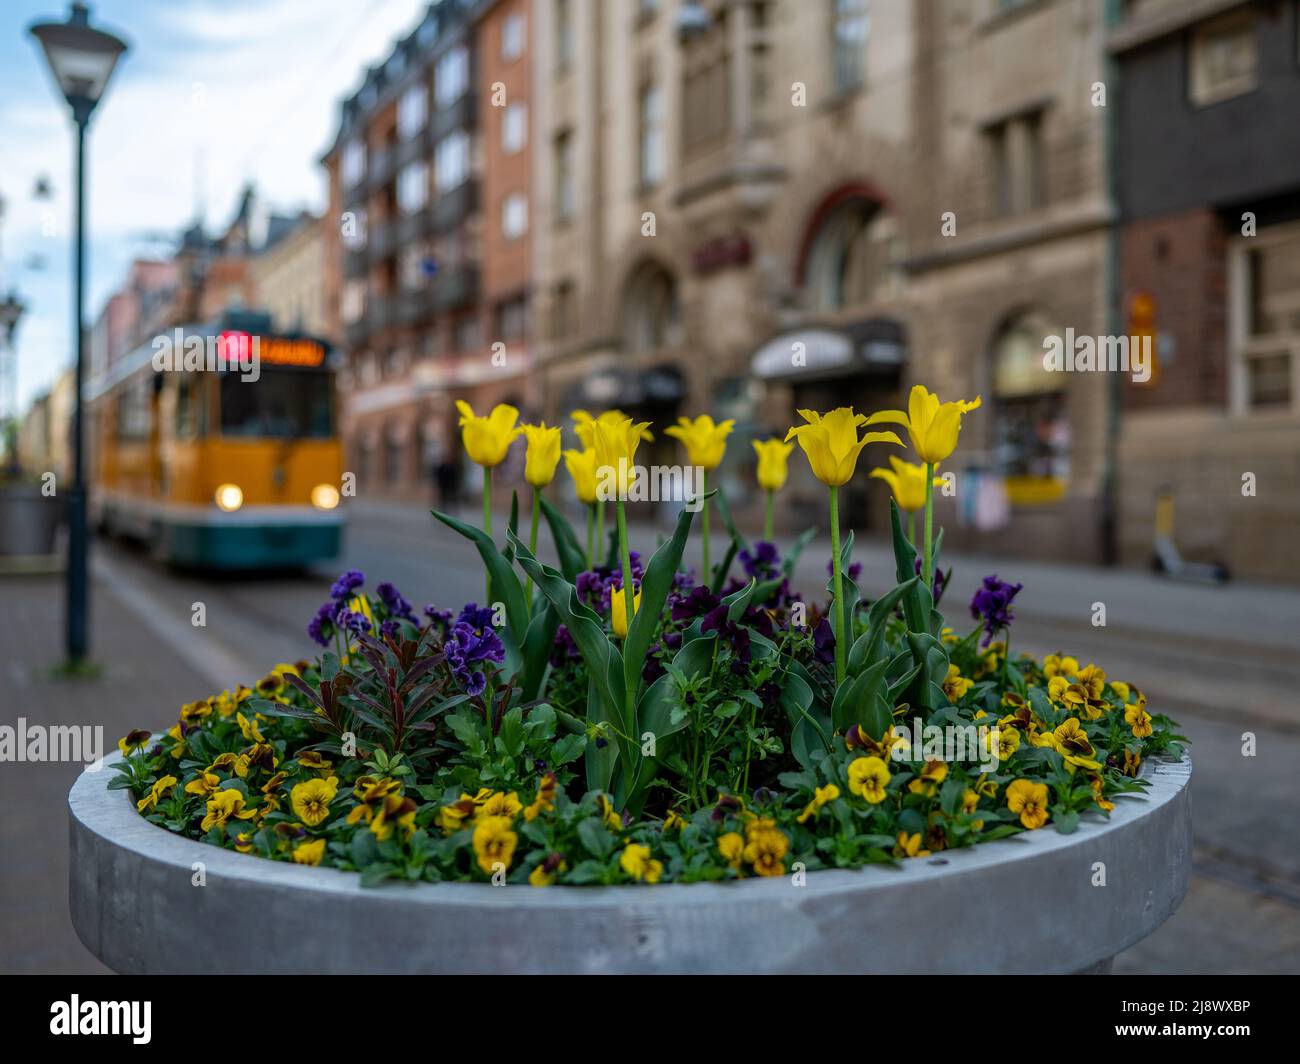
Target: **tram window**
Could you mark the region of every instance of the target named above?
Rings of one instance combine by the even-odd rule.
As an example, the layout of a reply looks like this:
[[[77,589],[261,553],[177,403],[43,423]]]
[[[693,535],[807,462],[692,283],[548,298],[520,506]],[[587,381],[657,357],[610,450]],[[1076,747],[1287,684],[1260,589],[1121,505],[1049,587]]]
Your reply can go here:
[[[257,382],[244,382],[237,373],[221,377],[220,400],[220,423],[224,436],[286,438],[302,437],[325,438],[332,434],[331,374],[264,368]]]
[[[147,439],[149,432],[149,386],[147,378],[138,378],[129,383],[119,395],[115,404],[116,422],[116,435],[119,440],[128,441]]]
[[[186,376],[179,380],[175,412],[175,431],[177,439],[191,439],[198,435],[199,423],[199,402],[200,390],[196,379]]]

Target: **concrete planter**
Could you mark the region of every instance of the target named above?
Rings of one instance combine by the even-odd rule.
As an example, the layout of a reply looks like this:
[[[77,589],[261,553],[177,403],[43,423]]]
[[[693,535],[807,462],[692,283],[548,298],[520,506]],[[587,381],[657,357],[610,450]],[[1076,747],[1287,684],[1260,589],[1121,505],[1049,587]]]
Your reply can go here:
[[[83,773],[70,792],[72,923],[89,950],[120,972],[395,973],[813,973],[1103,972],[1115,954],[1145,937],[1173,913],[1187,890],[1191,857],[1189,760],[1148,765],[1152,786],[1144,798],[1119,798],[1109,821],[1091,818],[1069,837],[1051,829],[904,863],[900,867],[810,873],[801,887],[786,878],[728,883],[599,888],[425,884],[363,889],[356,874],[268,861],[181,838],[138,817],[126,792],[107,790],[110,772]],[[191,885],[201,863],[207,885]],[[1099,861],[1104,865],[1105,886],[1095,885]]]
[[[0,557],[21,556],[49,556],[54,553],[57,529],[62,516],[62,499],[43,496],[39,486],[27,484],[0,485]]]

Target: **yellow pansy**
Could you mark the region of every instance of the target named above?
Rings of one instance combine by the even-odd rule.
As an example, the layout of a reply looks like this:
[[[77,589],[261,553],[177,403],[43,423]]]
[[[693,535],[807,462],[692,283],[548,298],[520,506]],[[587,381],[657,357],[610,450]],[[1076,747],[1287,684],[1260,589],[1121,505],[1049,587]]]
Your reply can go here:
[[[512,820],[523,811],[523,805],[516,792],[494,792],[486,800],[479,804],[474,815],[476,820],[489,817],[504,817]]]
[[[752,445],[758,459],[758,463],[756,476],[759,485],[763,490],[771,492],[779,490],[785,485],[788,477],[788,458],[795,446],[776,437],[764,441],[752,440]]]
[[[539,783],[537,794],[533,802],[523,810],[526,821],[532,821],[545,812],[550,812],[554,810],[555,799],[558,788],[558,781],[554,773],[547,772]]]
[[[475,463],[486,468],[493,468],[504,460],[512,443],[523,434],[523,430],[515,426],[519,416],[518,409],[507,404],[497,404],[487,417],[476,415],[470,405],[463,400],[456,400],[456,407],[460,414],[459,424],[462,430],[462,441],[466,452]]]
[[[602,493],[599,489],[604,485],[606,497],[626,498],[630,488],[636,477],[635,456],[649,422],[634,422],[630,419],[608,422],[598,419],[592,423],[593,448],[597,457],[597,473],[598,499]]]
[[[937,793],[938,786],[946,779],[948,772],[948,764],[938,760],[927,760],[919,775],[908,783],[909,793],[932,797]]]
[[[223,827],[232,818],[243,820],[250,819],[257,815],[255,811],[245,810],[245,796],[236,789],[226,789],[215,792],[206,804],[206,814],[201,823],[201,828],[205,833],[215,827]]]
[[[1043,673],[1048,678],[1063,676],[1068,677],[1077,674],[1080,668],[1079,662],[1075,658],[1056,654],[1046,656],[1043,660]]]
[[[1144,738],[1153,734],[1153,728],[1151,716],[1142,705],[1137,703],[1124,707],[1125,722],[1130,725],[1132,733],[1135,738]]]
[[[628,615],[627,596],[624,596],[623,588],[614,588],[610,593],[610,623],[616,636],[620,639],[628,639]],[[636,616],[637,610],[641,610],[641,592],[639,588],[637,593],[632,595],[632,614]]]
[[[134,729],[125,736],[118,740],[118,746],[123,755],[129,757],[133,753],[144,748],[149,742],[152,737],[151,732],[141,729]]]
[[[326,779],[316,778],[295,785],[290,792],[291,805],[296,816],[309,826],[314,827],[319,825],[328,817],[330,803],[337,793],[338,778],[331,776]]]
[[[733,869],[739,870],[743,859],[745,847],[745,839],[739,833],[729,832],[720,836],[717,841],[717,846],[720,853]]]
[[[701,468],[706,472],[714,470],[720,465],[725,453],[726,440],[736,424],[732,418],[716,424],[710,415],[705,414],[695,418],[679,417],[678,424],[665,430],[665,434],[679,439],[686,447],[690,464]]]
[[[922,835],[918,832],[910,835],[905,831],[898,834],[896,844],[893,851],[893,856],[901,858],[923,857],[930,855],[930,850],[922,848]]]
[[[512,821],[509,817],[496,816],[476,819],[472,840],[472,844],[479,868],[485,873],[490,875],[494,873],[498,864],[508,869],[512,862],[519,836],[512,830]]]
[[[999,727],[993,731],[997,739],[997,750],[999,760],[1004,761],[1011,757],[1021,745],[1021,733],[1016,727]]]
[[[1111,681],[1110,686],[1114,694],[1119,700],[1122,705],[1127,704],[1130,694],[1130,689],[1128,684],[1120,681]]]
[[[889,455],[891,469],[880,467],[871,470],[870,477],[883,480],[889,485],[899,509],[906,512],[914,512],[923,508],[927,497],[926,472],[925,465],[907,462],[894,455]],[[932,484],[938,485],[942,483],[941,478],[935,477]]]
[[[982,403],[979,397],[972,401],[961,400],[943,403],[923,385],[917,384],[910,390],[908,412],[895,410],[876,413],[867,420],[867,424],[889,423],[901,425],[906,429],[913,447],[924,463],[936,465],[946,460],[956,449],[963,415],[979,407]]]
[[[137,811],[142,814],[155,808],[160,800],[172,790],[178,781],[177,777],[170,775],[166,775],[157,780],[151,787],[149,793],[137,802]]]
[[[871,804],[878,804],[886,798],[886,789],[891,777],[888,767],[881,758],[872,756],[856,759],[849,764],[847,771],[850,791],[862,797]]]
[[[1018,814],[1022,825],[1029,830],[1034,830],[1043,826],[1049,820],[1048,806],[1048,789],[1046,785],[1025,779],[1017,779],[1008,786],[1006,792],[1007,804],[1010,811]]]
[[[774,827],[763,826],[749,832],[743,854],[744,860],[751,865],[756,875],[767,877],[784,875],[785,870],[784,859],[789,849],[789,839],[783,832]]]
[[[205,771],[186,784],[184,789],[186,793],[198,795],[212,795],[221,788],[222,781],[220,777],[214,773]]]
[[[574,482],[576,494],[581,503],[588,505],[597,502],[597,456],[595,451],[591,449],[580,450],[570,449],[563,452],[566,468]]]
[[[538,887],[548,886],[554,883],[555,879],[568,869],[567,863],[560,854],[550,854],[530,872],[528,879],[531,886]]]
[[[962,699],[974,684],[973,680],[962,676],[959,669],[956,665],[950,664],[946,677],[942,685],[943,690],[952,703],[957,703]]]
[[[301,864],[315,866],[319,865],[325,852],[326,840],[322,838],[300,843],[293,851],[293,862]]]
[[[650,847],[639,844],[628,844],[620,856],[619,862],[622,870],[638,882],[657,883],[664,872],[662,862],[651,857]]]
[[[561,454],[561,429],[557,427],[547,427],[544,422],[538,425],[523,425],[522,429],[526,442],[525,479],[533,488],[543,488],[553,480]]]
[[[378,811],[369,822],[369,829],[379,841],[386,841],[392,834],[395,826],[402,830],[403,838],[408,840],[415,830],[416,803],[412,799],[396,794],[389,794],[381,802]]]
[[[873,442],[887,442],[902,446],[902,442],[894,432],[867,432],[859,439],[857,428],[870,423],[866,415],[858,414],[850,407],[841,407],[824,414],[802,409],[797,412],[809,423],[790,428],[784,440],[796,439],[807,456],[814,475],[827,486],[837,487],[846,483],[852,478],[859,455],[866,445]]]
[[[839,798],[841,793],[839,788],[834,784],[829,784],[824,787],[816,788],[812,799],[803,811],[797,818],[797,822],[803,824],[816,815],[823,807]]]

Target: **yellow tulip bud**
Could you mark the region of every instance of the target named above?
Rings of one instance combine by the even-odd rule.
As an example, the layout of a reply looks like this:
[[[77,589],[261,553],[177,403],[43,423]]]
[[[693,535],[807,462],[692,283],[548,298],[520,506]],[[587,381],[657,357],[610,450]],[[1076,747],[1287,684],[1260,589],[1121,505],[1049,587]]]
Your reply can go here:
[[[923,385],[918,384],[913,387],[910,394],[908,411],[882,411],[871,416],[866,424],[888,423],[903,426],[907,430],[913,447],[923,462],[936,465],[950,457],[957,445],[963,415],[981,406],[980,397],[972,401],[961,400],[943,403]]]
[[[554,476],[561,454],[561,429],[557,427],[547,427],[544,422],[539,425],[524,425],[522,429],[527,441],[525,469],[525,480],[535,488],[541,488],[550,483]]]
[[[577,435],[584,448],[589,450],[595,447],[593,426],[597,421],[607,425],[616,425],[623,421],[630,420],[626,414],[619,410],[614,409],[605,411],[595,417],[585,410],[575,410],[570,414]],[[643,423],[640,439],[647,442],[653,442],[654,436],[648,429],[650,422]]]
[[[580,502],[589,505],[597,502],[597,479],[596,475],[597,461],[596,451],[590,449],[582,450],[570,449],[563,452],[566,467],[574,482],[576,493]]]
[[[870,476],[884,481],[890,486],[900,511],[913,512],[924,508],[927,489],[925,481],[926,469],[924,465],[906,462],[891,454],[889,460],[893,469],[877,468],[872,470]],[[940,485],[943,479],[935,477],[932,485]]]
[[[680,416],[678,425],[668,428],[664,433],[682,441],[687,449],[689,462],[707,472],[715,469],[720,465],[725,453],[726,440],[734,428],[734,420],[730,419],[716,424],[708,414],[692,419]]]
[[[616,635],[620,638],[625,639],[628,633],[629,622],[626,609],[624,588],[616,588],[611,590],[611,624]],[[637,590],[633,597],[633,613],[639,610],[642,597],[641,591]]]
[[[515,407],[505,404],[498,404],[487,417],[476,415],[470,405],[463,400],[457,400],[456,406],[461,416],[459,422],[464,447],[471,460],[483,467],[490,468],[497,466],[504,460],[512,442],[523,434],[523,430],[515,426],[520,412]]]
[[[607,493],[606,497],[625,498],[635,478],[635,453],[650,422],[636,423],[627,418],[613,423],[598,419],[592,423],[594,448],[597,458],[597,488],[604,487]]]
[[[775,438],[764,441],[751,441],[758,459],[757,480],[761,488],[767,491],[777,491],[785,485],[788,477],[788,458],[793,450],[794,445]]]
[[[868,432],[859,439],[857,429],[869,422],[867,416],[855,413],[851,407],[836,408],[825,415],[809,410],[798,411],[808,424],[790,428],[785,441],[796,438],[808,458],[815,476],[828,486],[837,487],[847,483],[853,475],[858,457],[864,447],[871,442],[887,442],[901,445],[902,441],[892,432]]]

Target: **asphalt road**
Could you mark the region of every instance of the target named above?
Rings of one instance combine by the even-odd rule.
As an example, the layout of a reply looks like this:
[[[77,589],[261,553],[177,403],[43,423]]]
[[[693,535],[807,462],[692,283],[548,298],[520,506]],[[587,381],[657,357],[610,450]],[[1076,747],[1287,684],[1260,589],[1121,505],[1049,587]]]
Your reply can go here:
[[[1300,972],[1300,718],[1300,669],[1294,639],[1300,628],[1300,590],[1242,585],[1219,588],[1172,584],[1150,574],[1109,572],[997,559],[948,559],[958,567],[944,611],[960,631],[969,623],[964,604],[983,573],[993,571],[1024,584],[1013,645],[1037,655],[1060,649],[1143,688],[1154,706],[1179,720],[1192,742],[1195,864],[1193,887],[1179,912],[1157,933],[1119,957],[1118,972]],[[418,508],[374,504],[353,510],[343,557],[337,563],[296,572],[217,575],[166,570],[127,545],[98,543],[94,571],[151,631],[164,651],[177,654],[218,689],[259,678],[270,665],[311,655],[314,649],[303,630],[340,570],[354,567],[366,573],[369,587],[389,579],[415,603],[451,608],[483,597],[482,572],[474,548]],[[861,544],[864,591],[883,591],[892,578],[892,565],[882,544]],[[796,573],[795,588],[813,593],[824,584],[827,548],[814,542]],[[1093,625],[1094,602],[1108,606],[1106,627]],[[655,529],[633,530],[638,543],[651,544]],[[205,627],[191,623],[198,602],[206,612]],[[1254,736],[1255,756],[1242,755],[1246,734]],[[170,723],[170,707],[157,719],[143,724]],[[1020,899],[1016,903],[1057,904],[1052,899]]]

